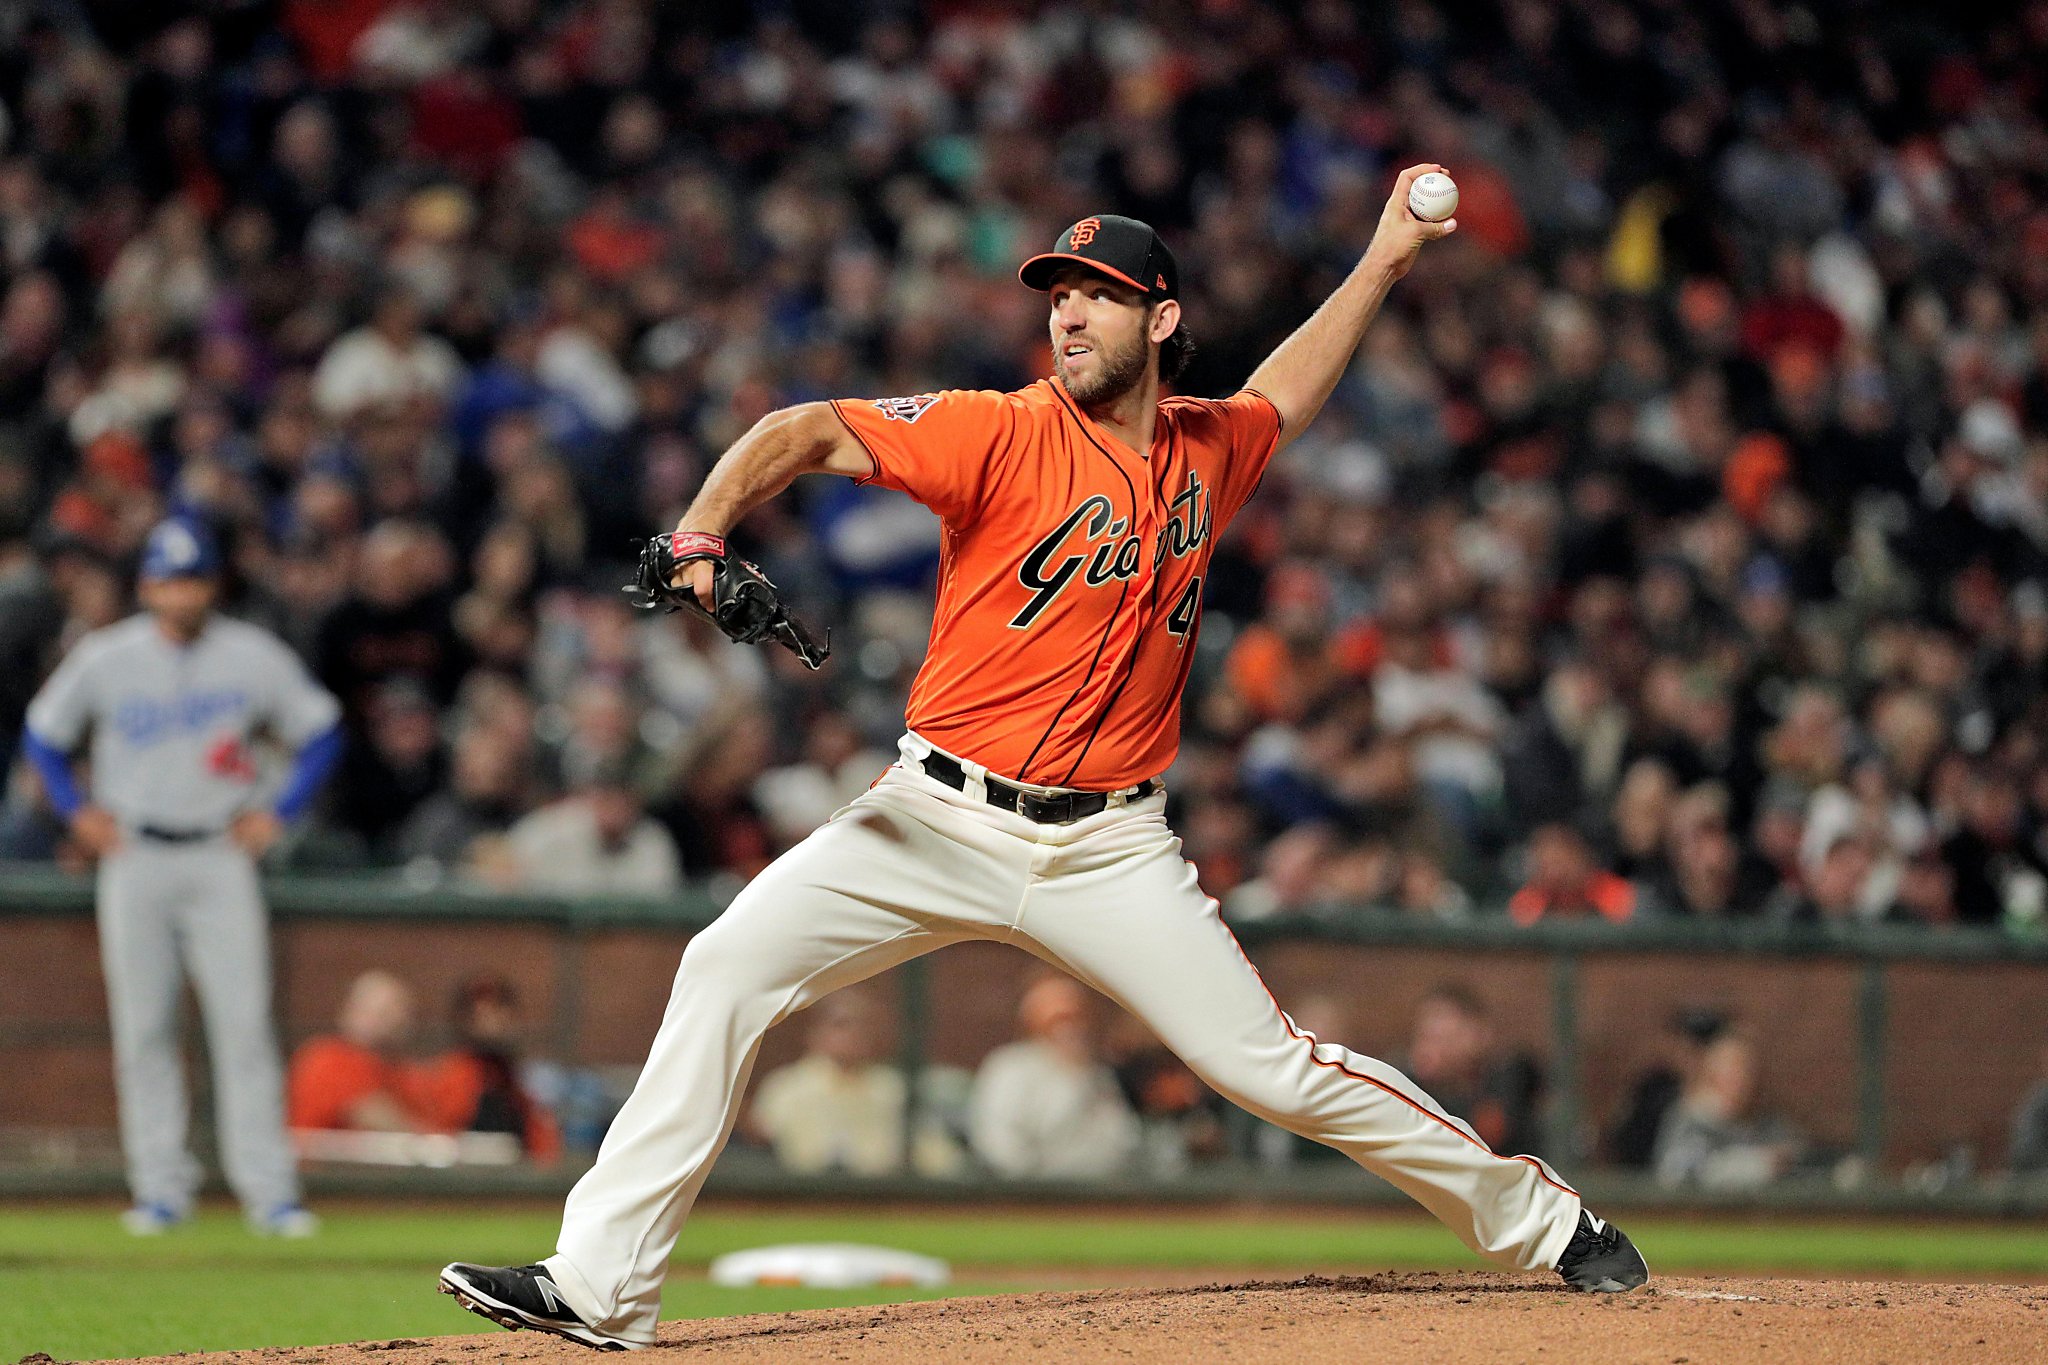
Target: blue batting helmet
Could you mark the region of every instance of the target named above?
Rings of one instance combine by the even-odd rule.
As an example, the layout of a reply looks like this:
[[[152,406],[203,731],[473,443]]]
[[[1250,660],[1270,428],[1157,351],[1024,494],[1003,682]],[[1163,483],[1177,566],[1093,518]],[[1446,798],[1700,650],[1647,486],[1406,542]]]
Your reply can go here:
[[[203,523],[180,517],[173,517],[160,523],[152,529],[145,544],[140,573],[143,579],[164,579],[186,577],[211,577],[219,571],[221,560],[219,548],[210,530]]]

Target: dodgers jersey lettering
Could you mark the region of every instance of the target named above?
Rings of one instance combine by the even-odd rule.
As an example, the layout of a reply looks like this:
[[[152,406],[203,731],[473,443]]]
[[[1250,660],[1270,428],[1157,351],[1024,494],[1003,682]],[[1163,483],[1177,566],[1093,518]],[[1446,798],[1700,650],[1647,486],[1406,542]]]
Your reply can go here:
[[[1249,389],[1223,400],[1173,398],[1161,402],[1151,450],[1142,456],[1092,419],[1049,378],[1016,392],[952,391],[883,400],[834,400],[833,408],[875,459],[875,483],[901,490],[938,513],[944,525],[938,593],[928,654],[912,687],[906,722],[933,744],[1019,782],[1102,791],[1129,786],[1165,771],[1178,749],[1180,704],[1199,621],[1202,586],[1215,540],[1253,493],[1277,445],[1281,417],[1269,399]]]
[[[228,618],[212,617],[191,645],[176,644],[145,613],[90,633],[77,642],[28,709],[27,727],[50,745],[68,751],[91,729],[93,799],[128,826],[151,825],[179,829],[219,829],[248,805],[261,773],[248,745],[263,730],[294,750],[336,724],[340,707],[282,642],[256,626]]]

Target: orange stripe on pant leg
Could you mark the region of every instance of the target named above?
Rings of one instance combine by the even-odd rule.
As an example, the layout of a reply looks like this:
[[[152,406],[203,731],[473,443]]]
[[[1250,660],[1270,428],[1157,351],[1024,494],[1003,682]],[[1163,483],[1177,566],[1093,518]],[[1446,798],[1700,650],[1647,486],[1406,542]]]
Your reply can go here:
[[[1299,1031],[1264,981],[1263,977],[1227,924],[1222,920],[1219,907],[1218,921],[1265,992],[1290,1036],[1309,1045],[1309,1057],[1313,1064],[1337,1070],[1342,1075],[1369,1085],[1399,1100],[1497,1159],[1527,1163],[1545,1183],[1565,1193],[1581,1198],[1579,1192],[1551,1177],[1535,1158],[1523,1155],[1506,1155],[1494,1152],[1479,1138],[1379,1079],[1350,1070],[1340,1062],[1326,1061],[1316,1056],[1316,1039]]]

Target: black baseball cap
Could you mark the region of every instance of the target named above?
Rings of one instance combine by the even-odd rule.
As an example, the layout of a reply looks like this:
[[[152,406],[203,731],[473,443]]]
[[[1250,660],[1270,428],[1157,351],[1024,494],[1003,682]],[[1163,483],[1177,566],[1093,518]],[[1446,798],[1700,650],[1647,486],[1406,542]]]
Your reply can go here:
[[[1178,265],[1170,251],[1149,224],[1127,217],[1106,214],[1082,218],[1062,233],[1050,252],[1031,257],[1019,268],[1019,279],[1025,286],[1041,292],[1049,291],[1052,276],[1065,262],[1084,265],[1139,290],[1155,301],[1178,297]]]

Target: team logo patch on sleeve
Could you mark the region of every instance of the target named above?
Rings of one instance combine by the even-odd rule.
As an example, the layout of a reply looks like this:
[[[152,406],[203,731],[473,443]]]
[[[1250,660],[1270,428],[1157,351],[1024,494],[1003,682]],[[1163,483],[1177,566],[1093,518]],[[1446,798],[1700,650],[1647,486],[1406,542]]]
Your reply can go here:
[[[919,395],[873,400],[873,405],[879,409],[886,418],[914,424],[924,413],[940,400],[940,395],[933,393]]]

